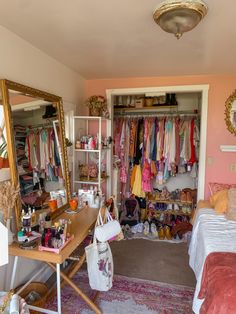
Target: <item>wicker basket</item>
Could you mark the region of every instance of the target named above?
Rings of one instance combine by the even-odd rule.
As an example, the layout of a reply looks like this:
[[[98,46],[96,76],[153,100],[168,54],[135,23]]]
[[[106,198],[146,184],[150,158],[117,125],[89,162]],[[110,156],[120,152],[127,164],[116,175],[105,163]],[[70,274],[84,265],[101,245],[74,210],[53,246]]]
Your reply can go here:
[[[48,290],[48,286],[47,288],[46,284],[39,282],[31,282],[19,295],[23,298],[24,298],[27,303],[27,304],[39,307],[44,307],[44,306],[46,302],[46,297]],[[35,292],[35,294],[39,295],[40,297],[39,299],[31,301],[30,298],[30,293],[32,293]],[[41,314],[41,312],[30,310],[30,313],[33,314]],[[21,288],[19,287],[16,289],[18,290]]]
[[[102,108],[91,107],[89,110],[89,115],[92,116],[101,116],[102,112]]]

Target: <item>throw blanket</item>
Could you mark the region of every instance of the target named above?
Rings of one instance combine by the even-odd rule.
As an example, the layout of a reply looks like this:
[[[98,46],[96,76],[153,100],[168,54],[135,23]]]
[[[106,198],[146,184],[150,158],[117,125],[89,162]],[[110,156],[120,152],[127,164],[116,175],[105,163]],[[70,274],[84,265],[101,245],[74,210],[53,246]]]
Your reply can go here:
[[[201,287],[198,298],[203,299],[205,298],[200,310],[200,314],[220,314],[224,313],[231,314],[235,314],[236,312],[236,253],[220,252],[215,252],[210,254],[209,254],[205,262],[202,278]]]

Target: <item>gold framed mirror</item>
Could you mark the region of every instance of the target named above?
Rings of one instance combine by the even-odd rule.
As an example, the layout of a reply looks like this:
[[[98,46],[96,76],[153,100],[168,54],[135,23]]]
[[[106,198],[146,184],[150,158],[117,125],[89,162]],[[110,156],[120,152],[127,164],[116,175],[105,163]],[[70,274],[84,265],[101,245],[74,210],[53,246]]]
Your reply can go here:
[[[16,203],[15,210],[17,230],[21,227],[21,215],[22,209],[34,208],[36,213],[36,218],[41,213],[49,210],[49,200],[53,199],[54,201],[50,211],[53,217],[59,215],[68,205],[71,193],[70,188],[68,164],[65,136],[65,130],[63,106],[61,97],[39,90],[8,80],[0,80],[2,99],[2,103],[4,112],[7,143],[7,150],[9,162],[11,178],[15,186],[20,186],[20,195]]]
[[[225,103],[225,119],[227,128],[232,134],[236,135],[236,90],[234,90],[234,91],[228,98]]]

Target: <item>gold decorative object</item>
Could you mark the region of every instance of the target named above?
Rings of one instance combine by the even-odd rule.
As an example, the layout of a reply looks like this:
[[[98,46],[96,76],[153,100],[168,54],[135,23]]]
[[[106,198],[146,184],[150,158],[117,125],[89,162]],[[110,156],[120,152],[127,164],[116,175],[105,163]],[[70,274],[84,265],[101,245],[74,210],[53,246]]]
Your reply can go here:
[[[10,303],[12,297],[14,293],[14,290],[10,290],[10,291],[6,293],[7,294],[3,297],[3,301],[0,307],[0,313],[3,313],[6,309],[7,307]]]
[[[0,184],[0,211],[4,212],[3,213],[4,221],[6,225],[6,221],[12,217],[12,213],[11,211],[13,210],[16,200],[19,195],[19,189],[20,191],[19,184],[16,188],[15,186],[12,182],[8,181],[6,181]]]
[[[20,94],[24,96],[43,100],[49,103],[51,103],[56,107],[57,117],[60,129],[59,135],[59,139],[61,144],[62,166],[64,169],[64,178],[67,201],[68,202],[71,196],[70,188],[69,173],[66,143],[64,116],[62,98],[58,96],[33,88],[11,81],[3,79],[5,80],[0,80],[0,85],[2,96],[2,100],[4,111],[7,139],[7,149],[10,167],[11,179],[14,186],[19,186],[19,179],[18,170],[16,164],[16,153],[14,141],[15,141],[14,136],[12,116],[12,111],[9,99],[11,93],[19,92]],[[19,196],[16,201],[15,209],[17,228],[20,229],[21,202]],[[68,204],[65,204],[56,211],[52,216],[57,216],[66,208]]]
[[[89,114],[92,116],[102,116],[103,112],[106,111],[107,107],[107,102],[105,98],[105,97],[99,95],[95,95],[90,97],[86,100],[85,105],[88,106],[89,110]]]
[[[232,134],[236,135],[236,90],[234,90],[234,91],[228,98],[225,103],[225,120],[227,128]]]
[[[200,0],[167,0],[159,4],[153,14],[154,21],[166,32],[174,34],[178,40],[182,35],[187,32],[193,29],[204,17],[207,13],[208,9],[206,4]]]

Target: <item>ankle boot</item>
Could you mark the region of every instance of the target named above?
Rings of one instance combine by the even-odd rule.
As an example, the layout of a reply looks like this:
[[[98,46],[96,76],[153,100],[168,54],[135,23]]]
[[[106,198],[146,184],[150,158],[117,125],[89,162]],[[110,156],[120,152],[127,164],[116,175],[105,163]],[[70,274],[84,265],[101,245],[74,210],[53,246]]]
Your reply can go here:
[[[170,93],[170,105],[173,106],[177,106],[178,104],[176,98],[176,94],[172,93],[171,95]]]
[[[171,95],[167,93],[166,95],[165,104],[167,105],[171,105]]]

